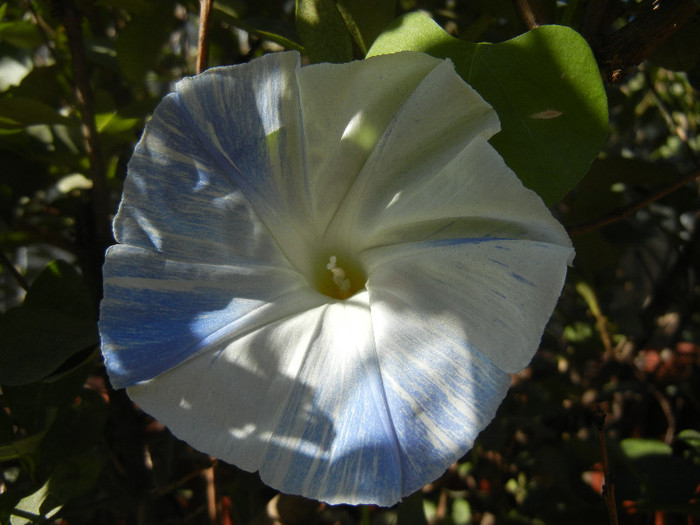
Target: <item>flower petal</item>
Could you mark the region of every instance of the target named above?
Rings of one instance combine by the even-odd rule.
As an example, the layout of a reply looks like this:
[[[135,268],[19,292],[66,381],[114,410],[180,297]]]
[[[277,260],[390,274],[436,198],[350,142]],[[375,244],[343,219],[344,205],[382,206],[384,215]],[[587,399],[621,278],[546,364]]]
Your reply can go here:
[[[570,249],[557,245],[518,240],[485,238],[424,242],[376,249],[371,254],[371,269],[368,285],[378,359],[388,406],[400,446],[403,493],[408,494],[437,477],[471,448],[476,437],[491,421],[510,384],[509,372],[517,372],[529,362],[537,348],[544,326],[550,315],[562,286]]]
[[[368,246],[456,238],[479,238],[489,236],[534,240],[570,247],[571,243],[563,227],[554,218],[537,194],[524,187],[493,147],[483,137],[475,137],[468,145],[451,157],[427,159],[424,163],[417,159],[404,173],[393,172],[384,159],[379,172],[403,178],[406,186],[396,186],[389,192],[379,192],[371,183],[357,218],[357,230],[364,232],[364,241]]]
[[[291,264],[298,268],[307,266],[306,259],[313,229],[301,225],[314,224],[308,214],[308,207],[298,205],[308,200],[308,189],[304,184],[304,162],[301,117],[296,77],[299,61],[298,52],[270,54],[244,65],[214,68],[198,76],[184,79],[176,85],[176,90],[159,105],[140,142],[131,161],[121,209],[115,223],[119,243],[135,243],[129,235],[135,236],[131,230],[123,232],[127,223],[127,212],[132,212],[145,231],[160,236],[172,231],[174,237],[185,232],[199,233],[205,239],[223,239],[235,249],[250,250],[251,246],[230,236],[240,218],[220,204],[231,193],[237,202],[245,202],[258,218],[256,226],[265,229]],[[155,248],[177,255],[161,242]],[[199,253],[199,259],[214,262],[207,253]],[[205,205],[200,196],[208,198],[213,205]],[[198,244],[194,243],[191,251],[197,256]],[[210,224],[217,226],[203,231]]]
[[[368,158],[401,107],[428,74],[444,62],[424,54],[408,52],[372,58],[345,64],[319,64],[302,68],[298,74],[298,79],[303,118],[307,176],[307,185],[311,189],[309,206],[313,215],[324,227],[322,234],[358,176]]]
[[[117,245],[109,248],[104,269],[104,298],[101,304],[100,329],[103,353],[112,384],[116,388],[122,388],[153,377],[183,362],[192,356],[226,339],[237,337],[273,321],[316,306],[323,301],[321,296],[308,290],[308,286],[295,271],[278,266],[252,265],[211,265],[169,260],[161,254],[132,246]]]
[[[480,352],[470,346],[457,319],[448,313],[426,313],[409,303],[414,297],[404,296],[401,291],[383,290],[376,294],[380,299],[372,304],[372,315],[386,400],[400,447],[400,461],[402,476],[402,495],[408,495],[442,475],[447,468],[470,450],[478,434],[491,422],[510,385],[510,376],[495,365]]]
[[[358,167],[359,173],[343,202],[342,210],[337,214],[329,228],[329,236],[334,236],[362,244],[367,237],[367,229],[386,224],[393,225],[390,208],[410,198],[413,214],[409,218],[409,225],[415,224],[415,215],[431,214],[441,209],[433,195],[436,188],[441,195],[445,193],[440,184],[433,182],[444,168],[458,157],[471,142],[480,139],[484,142],[500,129],[498,118],[494,110],[469,86],[457,75],[451,62],[443,60],[425,76],[401,105],[377,142],[365,164]],[[462,181],[471,174],[462,169],[456,178]],[[468,155],[461,155],[460,160],[468,159]]]
[[[452,339],[464,341],[465,353],[472,349],[477,350],[505,372],[516,373],[528,364],[538,347],[545,325],[551,315],[564,283],[567,263],[573,254],[571,248],[550,243],[493,237],[452,239],[379,248],[366,254],[370,267],[368,285],[373,315],[376,309],[381,317],[398,316],[416,317],[415,312],[426,322],[445,323],[453,334]],[[410,324],[412,330],[421,331],[421,325]],[[382,349],[382,342],[378,339],[378,347]]]
[[[107,367],[115,387],[128,386],[131,397],[193,446],[249,470],[260,470],[262,479],[279,490],[331,502],[391,504],[438,477],[448,465],[464,454],[493,416],[509,385],[509,375],[529,363],[563,284],[566,265],[574,254],[567,236],[536,195],[523,187],[486,140],[499,129],[495,112],[457,76],[450,63],[415,53],[382,56],[351,64],[299,67],[298,53],[276,53],[242,66],[219,68],[180,83],[157,109],[130,163],[123,200],[113,228],[120,245],[108,250],[100,327]],[[319,271],[327,271],[327,254],[348,258],[368,280],[366,289],[344,301],[331,300],[313,288]]]
[[[332,303],[271,324],[215,350],[199,354],[185,365],[172,369],[148,382],[129,388],[129,395],[146,410],[156,414],[175,434],[195,447],[251,471],[259,469],[263,481],[286,493],[300,494],[332,503],[357,503],[371,501],[385,505],[394,504],[402,495],[398,445],[388,413],[377,362],[367,295],[365,291],[348,301]],[[206,376],[206,389],[200,384]]]

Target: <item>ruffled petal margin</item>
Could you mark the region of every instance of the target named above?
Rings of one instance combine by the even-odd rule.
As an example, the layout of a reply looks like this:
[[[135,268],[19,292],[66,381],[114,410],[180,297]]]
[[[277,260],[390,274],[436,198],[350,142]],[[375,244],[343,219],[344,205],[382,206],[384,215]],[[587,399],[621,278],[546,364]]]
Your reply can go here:
[[[458,78],[450,63],[415,53],[402,53],[344,65],[323,64],[301,68],[297,53],[275,53],[241,66],[218,68],[180,83],[158,108],[133,156],[114,230],[119,244],[108,250],[100,325],[103,352],[112,383],[191,445],[249,471],[259,470],[263,481],[282,491],[334,503],[391,505],[436,478],[471,448],[478,433],[491,421],[510,384],[509,373],[528,365],[559,295],[573,251],[567,236],[536,195],[525,189],[486,140],[499,129],[496,114],[479,96]],[[367,289],[344,301],[333,301],[314,290],[309,277],[321,246],[353,253],[368,276]]]
[[[362,503],[370,501],[389,506],[399,500],[402,494],[399,447],[386,406],[376,355],[367,291],[347,301],[331,303],[267,325],[254,332],[197,355],[184,366],[174,368],[149,381],[129,388],[128,394],[147,411],[152,411],[165,421],[173,432],[193,446],[250,471],[259,470],[262,480],[285,493],[298,494],[332,503]]]

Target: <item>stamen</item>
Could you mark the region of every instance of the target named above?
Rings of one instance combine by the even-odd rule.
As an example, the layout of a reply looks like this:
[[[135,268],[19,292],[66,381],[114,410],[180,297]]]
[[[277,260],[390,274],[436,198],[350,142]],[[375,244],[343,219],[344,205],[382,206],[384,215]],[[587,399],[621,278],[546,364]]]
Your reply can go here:
[[[330,270],[333,276],[333,282],[338,288],[341,298],[346,298],[349,294],[351,286],[350,280],[347,278],[344,270],[336,265],[337,261],[337,257],[333,255],[329,258],[329,262],[325,267]]]

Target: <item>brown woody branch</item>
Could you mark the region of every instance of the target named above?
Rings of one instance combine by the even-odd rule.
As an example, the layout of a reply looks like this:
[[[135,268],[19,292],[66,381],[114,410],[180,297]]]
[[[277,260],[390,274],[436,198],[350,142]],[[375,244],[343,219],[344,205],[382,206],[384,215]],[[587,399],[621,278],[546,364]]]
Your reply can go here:
[[[523,23],[528,30],[550,23],[547,15],[540,1],[541,0],[512,0],[514,7]]]
[[[598,37],[601,43],[589,40],[598,59],[603,79],[609,83],[620,81],[625,70],[638,65],[652,54],[659,46],[663,42],[700,11],[700,5],[693,0],[655,0],[649,4],[648,9],[640,13],[624,26],[607,37]]]
[[[609,519],[611,525],[618,525],[618,520],[614,481],[609,464],[605,436],[603,430],[604,423],[606,417],[605,413],[599,405],[593,415],[598,437],[601,455],[604,479],[603,492],[603,497],[605,501],[608,512]]]
[[[198,53],[196,69],[196,73],[198,74],[204,71],[208,66],[208,59],[209,49],[208,40],[209,22],[211,11],[211,0],[200,0],[200,13],[199,26],[198,49]]]
[[[626,218],[637,211],[646,207],[669,194],[691,183],[700,177],[700,171],[697,171],[685,176],[666,187],[660,189],[650,196],[641,200],[634,202],[623,208],[614,211],[594,221],[574,226],[568,228],[568,232],[570,236],[585,234]]]

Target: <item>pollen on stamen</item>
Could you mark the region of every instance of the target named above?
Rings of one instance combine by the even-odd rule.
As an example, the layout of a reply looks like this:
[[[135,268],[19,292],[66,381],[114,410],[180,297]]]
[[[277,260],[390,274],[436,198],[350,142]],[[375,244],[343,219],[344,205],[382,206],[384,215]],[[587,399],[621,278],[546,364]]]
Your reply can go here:
[[[339,252],[334,249],[319,253],[317,258],[313,259],[310,267],[309,278],[309,283],[320,293],[335,300],[347,300],[365,288],[367,283],[367,277],[363,268],[352,255],[344,252]]]
[[[351,284],[350,279],[348,279],[343,269],[337,266],[337,256],[331,255],[329,261],[326,267],[332,273],[333,283],[337,286],[340,298],[347,298],[350,294]]]

